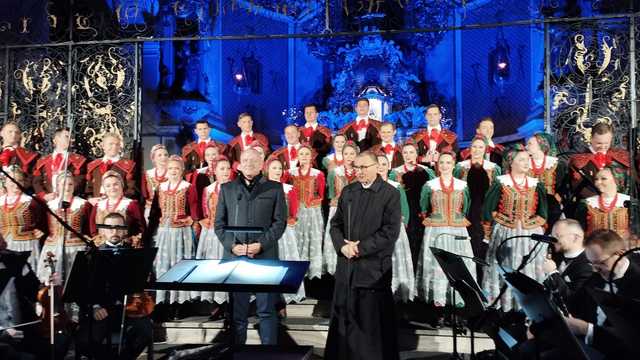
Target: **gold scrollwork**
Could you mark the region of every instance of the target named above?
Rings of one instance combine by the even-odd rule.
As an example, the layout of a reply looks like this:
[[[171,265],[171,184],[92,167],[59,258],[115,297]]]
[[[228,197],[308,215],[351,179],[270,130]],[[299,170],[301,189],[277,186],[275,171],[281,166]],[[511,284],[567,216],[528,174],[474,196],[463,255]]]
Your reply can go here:
[[[622,80],[622,81],[618,87],[618,89],[611,97],[611,101],[607,105],[614,111],[618,111],[620,107],[619,104],[625,100],[630,79],[629,76],[625,75]]]
[[[14,71],[14,77],[22,86],[28,95],[25,99],[28,102],[33,100],[34,94],[45,100],[46,94],[54,85],[52,81],[60,73],[61,62],[48,58],[43,58],[39,61],[33,61],[25,60],[23,66]],[[55,94],[59,94],[58,90]]]
[[[93,34],[93,36],[97,36],[98,32],[95,28],[91,26],[91,16],[82,15],[77,13],[75,15],[76,30],[87,31],[91,31]]]
[[[83,76],[83,86],[86,93],[90,98],[96,90],[92,88],[94,84],[101,89],[107,91],[110,85],[116,90],[120,90],[124,85],[126,78],[125,66],[120,62],[116,53],[118,48],[112,47],[104,54],[84,58],[79,62],[88,64],[86,72]]]
[[[584,43],[584,36],[581,34],[576,34],[574,37],[574,42],[576,50],[574,56],[574,60],[576,61],[576,65],[582,74],[584,74],[586,70],[587,66],[585,64],[585,55],[588,51]]]
[[[6,21],[0,21],[0,32],[10,31],[12,27],[12,25],[10,22]]]
[[[615,47],[616,49],[616,44],[615,39],[612,40],[612,44],[611,46],[606,42],[611,38],[608,36],[604,36],[602,39],[602,43],[601,48],[603,55],[603,59],[602,63],[599,68],[598,73],[598,75],[602,74],[602,72],[609,66],[611,59],[612,55],[612,51]]]

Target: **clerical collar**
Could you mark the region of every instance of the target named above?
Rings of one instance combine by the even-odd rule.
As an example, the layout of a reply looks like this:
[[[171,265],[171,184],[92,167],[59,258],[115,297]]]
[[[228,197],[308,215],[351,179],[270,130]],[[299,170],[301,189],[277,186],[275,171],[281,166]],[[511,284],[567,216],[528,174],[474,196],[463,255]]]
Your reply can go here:
[[[109,246],[110,247],[121,247],[122,245],[122,241],[121,241],[117,243],[113,243],[109,240],[108,239],[105,243],[105,245]]]
[[[584,252],[584,248],[582,248],[576,251],[565,252],[564,254],[564,258],[570,260],[568,259],[573,259],[578,257],[579,256]]]
[[[360,183],[363,189],[369,189],[375,192],[377,192],[380,188],[383,181],[379,174],[377,175],[375,180],[371,183],[366,186],[364,184]]]

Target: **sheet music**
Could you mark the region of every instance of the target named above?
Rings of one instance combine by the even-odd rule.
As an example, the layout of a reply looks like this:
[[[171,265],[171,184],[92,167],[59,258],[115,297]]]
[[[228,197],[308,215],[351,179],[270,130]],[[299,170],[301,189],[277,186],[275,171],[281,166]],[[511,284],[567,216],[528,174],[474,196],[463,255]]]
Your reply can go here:
[[[281,283],[287,271],[287,268],[282,266],[276,266],[260,265],[244,261],[238,261],[236,269],[231,274],[225,283],[232,284],[246,284],[259,283],[263,285],[277,285]]]

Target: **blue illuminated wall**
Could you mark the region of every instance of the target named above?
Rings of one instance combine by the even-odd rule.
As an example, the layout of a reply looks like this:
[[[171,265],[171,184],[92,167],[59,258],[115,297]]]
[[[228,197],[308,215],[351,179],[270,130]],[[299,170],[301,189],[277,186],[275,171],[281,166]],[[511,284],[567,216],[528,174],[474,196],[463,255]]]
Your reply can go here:
[[[469,140],[475,133],[475,125],[482,116],[490,116],[496,121],[496,137],[517,133],[522,125],[534,119],[543,108],[537,101],[542,101],[542,91],[538,88],[543,82],[542,62],[543,58],[543,34],[542,29],[521,26],[498,29],[483,29],[459,31],[459,41],[454,44],[459,63],[459,86],[457,99],[461,110],[459,118],[463,120],[463,138]],[[472,24],[486,22],[488,19],[507,22],[528,17],[529,8],[522,2],[502,2],[503,6],[498,9],[492,1],[468,12],[464,22]],[[496,47],[496,38],[502,34],[506,40],[510,50],[510,77],[502,82],[490,77],[489,67],[496,66],[490,60],[489,54]]]

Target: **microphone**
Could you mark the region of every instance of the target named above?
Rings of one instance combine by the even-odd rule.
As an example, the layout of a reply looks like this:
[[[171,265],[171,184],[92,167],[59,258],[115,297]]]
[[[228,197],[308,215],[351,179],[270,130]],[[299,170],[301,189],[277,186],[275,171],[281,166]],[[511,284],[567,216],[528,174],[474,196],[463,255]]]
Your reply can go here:
[[[471,239],[469,236],[457,235],[449,233],[441,233],[436,236],[436,240],[438,240],[441,236],[445,236],[444,235],[453,237],[456,240],[469,240]]]
[[[351,238],[351,212],[352,198],[349,198],[347,201],[348,205],[347,212],[347,222],[348,226],[347,231],[347,236],[349,241],[353,241]]]
[[[475,257],[456,254],[458,256],[462,258],[468,259],[473,261],[473,262],[482,266],[489,266],[489,263],[482,259]]]
[[[238,218],[239,208],[239,204],[243,197],[241,192],[237,194],[237,195],[235,207],[234,226],[238,226]],[[236,244],[237,240],[237,234],[238,233],[234,232],[234,244]],[[245,256],[247,255],[248,249],[245,249]],[[246,245],[246,241],[243,241],[243,244]]]
[[[532,240],[549,244],[554,244],[558,242],[558,239],[552,236],[537,234],[531,234],[530,236]]]

